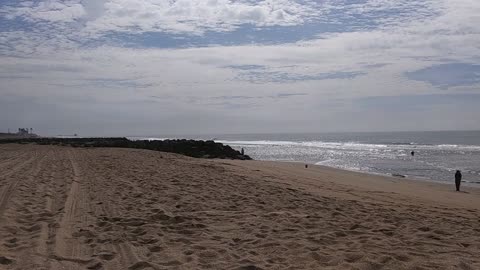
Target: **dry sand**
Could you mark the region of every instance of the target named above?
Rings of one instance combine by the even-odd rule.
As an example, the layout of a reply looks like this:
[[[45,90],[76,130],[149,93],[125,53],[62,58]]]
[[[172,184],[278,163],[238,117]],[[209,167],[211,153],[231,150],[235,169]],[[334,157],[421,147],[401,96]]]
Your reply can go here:
[[[478,189],[466,188],[467,193],[454,192],[452,186],[361,174],[314,166],[305,169],[302,164],[251,161],[202,160],[153,151],[125,149],[85,149],[51,146],[21,145],[0,145],[0,269],[291,269],[480,269],[480,193]]]

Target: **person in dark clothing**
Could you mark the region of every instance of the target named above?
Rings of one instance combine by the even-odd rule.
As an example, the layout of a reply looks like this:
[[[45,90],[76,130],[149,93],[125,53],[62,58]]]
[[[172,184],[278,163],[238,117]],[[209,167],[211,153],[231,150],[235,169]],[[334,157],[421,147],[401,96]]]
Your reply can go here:
[[[414,156],[415,152],[413,151],[411,151],[411,156]]]
[[[460,191],[460,187],[462,176],[461,172],[459,171],[461,170],[457,170],[455,174],[455,179],[456,191]]]
[[[244,155],[244,148],[241,148],[241,155]]]

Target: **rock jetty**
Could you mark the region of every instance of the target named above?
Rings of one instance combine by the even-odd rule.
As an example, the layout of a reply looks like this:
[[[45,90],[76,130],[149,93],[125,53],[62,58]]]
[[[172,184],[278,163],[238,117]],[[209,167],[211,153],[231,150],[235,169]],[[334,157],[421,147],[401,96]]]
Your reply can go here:
[[[40,138],[3,139],[0,142],[1,143],[18,143],[22,144],[33,143],[43,145],[56,145],[78,147],[113,147],[128,148],[145,149],[157,151],[176,153],[197,158],[210,158],[229,159],[252,160],[249,156],[245,155],[227,145],[209,140],[205,141],[201,140],[188,140],[184,139],[164,140],[130,140],[126,138],[119,137],[105,138],[62,138],[42,137]]]

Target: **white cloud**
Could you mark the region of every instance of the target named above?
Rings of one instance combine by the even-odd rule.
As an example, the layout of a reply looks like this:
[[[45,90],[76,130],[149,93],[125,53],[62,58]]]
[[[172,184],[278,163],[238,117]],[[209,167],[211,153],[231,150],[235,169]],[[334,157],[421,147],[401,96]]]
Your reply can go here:
[[[34,21],[38,20],[42,20],[56,22],[72,22],[85,16],[85,10],[80,1],[71,0],[69,1],[57,1],[52,0],[48,1],[43,1],[39,2],[35,5],[30,2],[23,2],[24,4],[17,7],[6,6],[3,11],[6,15],[6,17],[12,19],[18,17],[25,19]]]
[[[319,6],[308,2],[301,4],[293,0],[262,0],[254,3],[244,1],[222,0],[178,0],[174,1],[156,0],[145,0],[141,1],[131,0],[101,0],[97,1],[89,0],[72,0],[68,1],[51,0],[15,7],[9,6],[2,8],[0,12],[10,19],[19,17],[33,21],[45,21],[70,23],[76,20],[87,22],[84,30],[88,33],[101,33],[109,31],[134,32],[160,32],[201,34],[205,31],[228,31],[234,29],[243,24],[249,24],[257,27],[298,25],[319,14]]]
[[[383,16],[386,24],[380,27],[358,31],[324,34],[313,40],[277,45],[258,45],[214,46],[202,48],[170,49],[150,48],[122,48],[121,43],[98,46],[84,46],[82,42],[92,40],[104,31],[138,32],[149,31],[181,32],[198,34],[209,29],[219,31],[230,30],[240,23],[249,23],[255,27],[300,24],[321,11],[312,10],[313,5],[301,5],[292,1],[261,1],[257,3],[221,0],[215,1],[116,1],[94,2],[90,1],[51,2],[43,5],[35,4],[19,6],[16,16],[42,22],[35,31],[0,31],[0,94],[34,98],[45,101],[55,100],[78,111],[87,108],[92,111],[116,110],[115,105],[123,108],[117,112],[125,116],[128,109],[137,112],[139,116],[160,114],[175,118],[168,111],[178,112],[186,119],[188,114],[223,117],[221,123],[227,123],[226,118],[239,120],[243,114],[255,119],[254,113],[235,110],[243,106],[253,106],[258,117],[264,121],[281,122],[278,118],[288,114],[288,119],[312,119],[312,112],[334,118],[336,113],[349,112],[348,106],[336,105],[335,100],[352,100],[368,96],[390,96],[436,94],[439,90],[424,82],[410,80],[403,74],[445,62],[480,63],[480,46],[480,2],[467,0],[421,1],[403,1],[371,0],[365,5],[353,5],[349,14],[367,14],[396,7],[395,2],[402,9],[413,9],[421,4],[425,7],[407,18]],[[264,67],[267,74],[293,74],[310,78],[319,74],[364,72],[368,74],[345,79],[301,80],[285,84],[268,81],[260,85],[238,80],[239,73],[244,71],[227,66],[256,65]],[[282,99],[237,100],[213,104],[211,98],[217,96],[273,96],[279,93],[304,93],[308,94]],[[472,93],[478,86],[446,89],[441,93]],[[75,10],[81,2],[84,11]],[[71,23],[73,19],[83,23]],[[163,97],[152,100],[151,96]]]
[[[113,0],[105,3],[105,11],[103,16],[88,23],[87,29],[93,31],[130,31],[134,30],[139,32],[150,31],[161,31],[177,33],[189,33],[200,34],[206,30],[221,31],[231,30],[243,24],[250,24],[257,27],[278,25],[283,26],[300,24],[318,13],[314,6],[300,4],[292,0],[265,0],[254,3],[241,1],[221,0],[201,0],[193,1],[189,0],[163,1],[153,0],[140,2],[132,0]]]

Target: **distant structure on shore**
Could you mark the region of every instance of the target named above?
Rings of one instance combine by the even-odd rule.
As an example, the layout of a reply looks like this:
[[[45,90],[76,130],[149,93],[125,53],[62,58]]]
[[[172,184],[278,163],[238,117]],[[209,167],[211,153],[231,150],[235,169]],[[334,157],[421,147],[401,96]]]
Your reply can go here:
[[[29,134],[32,133],[33,133],[33,129],[32,128],[28,129],[30,128],[19,128],[17,134],[18,135],[24,136]],[[30,133],[29,131],[30,129]]]
[[[34,138],[39,136],[33,132],[33,128],[18,128],[18,131],[15,133],[11,133],[9,128],[7,133],[0,133],[0,138]]]

